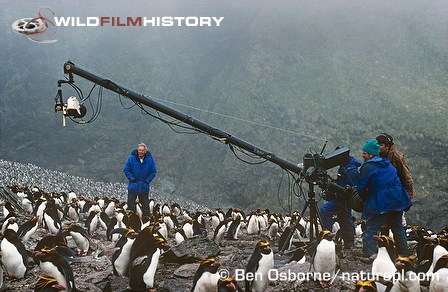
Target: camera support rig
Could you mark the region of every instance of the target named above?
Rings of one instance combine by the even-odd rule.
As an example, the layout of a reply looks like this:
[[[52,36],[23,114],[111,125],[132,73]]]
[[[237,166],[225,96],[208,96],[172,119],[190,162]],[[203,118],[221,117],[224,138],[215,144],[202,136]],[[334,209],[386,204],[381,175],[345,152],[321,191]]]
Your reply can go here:
[[[274,154],[256,146],[194,118],[155,101],[143,95],[126,88],[111,80],[95,74],[75,65],[72,61],[67,61],[64,65],[64,73],[69,75],[68,80],[58,80],[58,87],[60,88],[62,83],[74,83],[73,75],[77,75],[96,84],[119,94],[127,97],[133,101],[147,106],[165,114],[183,123],[190,125],[227,144],[234,145],[260,157],[296,174],[301,178],[305,178],[309,185],[308,198],[301,215],[309,206],[310,210],[310,222],[312,226],[310,230],[310,241],[317,237],[318,229],[318,221],[319,213],[315,199],[314,187],[315,183],[321,187],[328,187],[336,184],[328,181],[327,169],[339,165],[343,160],[348,159],[349,150],[344,147],[338,151],[333,152],[324,156],[319,156],[308,154],[304,156],[303,164],[304,168],[296,164],[279,157]],[[56,104],[55,111],[63,111],[64,121],[66,115],[77,118],[83,117],[75,113],[71,114],[66,111],[67,106],[63,102],[61,89],[59,89],[57,94],[55,100]]]

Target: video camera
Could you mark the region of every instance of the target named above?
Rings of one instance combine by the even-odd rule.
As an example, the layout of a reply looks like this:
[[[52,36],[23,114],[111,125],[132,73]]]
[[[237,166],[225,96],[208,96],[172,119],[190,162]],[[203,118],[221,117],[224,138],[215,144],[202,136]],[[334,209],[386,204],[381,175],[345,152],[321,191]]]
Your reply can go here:
[[[342,187],[335,183],[331,177],[327,174],[327,170],[339,165],[343,165],[347,163],[350,157],[349,154],[350,150],[346,147],[342,146],[331,152],[325,155],[319,154],[313,154],[309,153],[304,155],[303,160],[303,169],[302,174],[307,182],[313,184],[317,184],[323,191],[325,195],[324,199],[329,200],[334,199],[334,193],[342,194],[342,196],[348,205],[354,210],[358,212],[362,212],[364,202],[354,187]]]

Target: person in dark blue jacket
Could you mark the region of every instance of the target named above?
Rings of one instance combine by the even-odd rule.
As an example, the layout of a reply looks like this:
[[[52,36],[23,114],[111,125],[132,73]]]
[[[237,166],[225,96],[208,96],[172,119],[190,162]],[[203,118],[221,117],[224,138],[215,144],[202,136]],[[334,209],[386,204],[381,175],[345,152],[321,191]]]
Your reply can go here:
[[[393,233],[397,251],[400,256],[408,256],[408,247],[406,237],[405,230],[402,224],[402,217],[403,211],[409,209],[412,204],[408,194],[401,183],[396,170],[387,158],[380,157],[380,146],[377,139],[366,141],[363,147],[363,157],[365,161],[360,170],[360,173],[356,188],[360,196],[364,202],[364,207],[362,213],[363,218],[366,219],[366,229],[364,237],[363,253],[365,257],[370,257],[377,252],[377,242],[372,238],[380,232],[381,227],[385,224],[389,225]]]
[[[136,202],[137,197],[142,206],[143,215],[149,215],[149,198],[150,184],[156,174],[156,165],[150,152],[148,152],[147,147],[143,142],[137,146],[139,147],[132,151],[124,166],[124,173],[129,180],[127,204],[129,210],[136,211]]]
[[[333,221],[333,216],[337,214],[337,219],[340,225],[340,231],[339,231],[344,242],[344,248],[347,249],[354,247],[354,223],[353,221],[350,207],[346,203],[342,194],[336,194],[334,199],[330,200],[321,206],[320,211],[323,229],[332,230]],[[355,186],[358,179],[358,167],[361,166],[361,162],[350,155],[348,162],[340,166],[338,170],[338,177],[336,183],[340,186],[345,187],[346,185]]]

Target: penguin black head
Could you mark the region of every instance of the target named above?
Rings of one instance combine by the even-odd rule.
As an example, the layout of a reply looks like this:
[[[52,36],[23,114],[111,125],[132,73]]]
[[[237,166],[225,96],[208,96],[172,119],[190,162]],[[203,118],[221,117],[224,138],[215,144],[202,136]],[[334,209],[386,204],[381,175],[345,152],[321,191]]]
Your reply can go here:
[[[385,248],[392,246],[392,248],[395,244],[393,239],[385,235],[380,235],[382,236],[373,236],[373,237],[377,242],[378,240],[378,246],[381,247],[387,247]]]
[[[425,228],[418,226],[412,226],[406,236],[407,236],[408,241],[412,241],[413,240],[418,242],[428,236],[429,236],[429,234]]]
[[[385,247],[392,261],[395,261],[396,257],[395,244],[393,239],[385,235],[380,235],[382,236],[373,236],[373,239],[377,241],[378,243],[378,248]]]
[[[38,251],[45,248],[48,249],[57,246],[67,246],[67,241],[65,237],[61,235],[55,235],[57,236],[51,235],[50,235],[41,239],[37,244],[34,250],[37,251]]]
[[[354,291],[365,292],[375,292],[377,291],[377,287],[376,286],[375,281],[371,280],[366,281],[358,280],[356,283],[356,285]]]
[[[215,273],[216,273],[218,269],[221,265],[221,263],[215,260],[217,259],[214,258],[208,258],[200,260],[199,259],[200,265],[200,266],[198,270],[201,270],[202,272],[206,272],[206,271],[214,274]]]
[[[35,262],[38,263],[40,262],[38,261],[53,261],[57,258],[62,258],[62,256],[57,252],[56,248],[52,247],[54,248],[43,248],[39,250],[35,250],[33,256]]]
[[[446,249],[448,249],[448,238],[438,237],[436,239],[437,245],[439,245],[445,248]]]
[[[65,229],[62,229],[59,235],[65,236],[69,236],[71,231],[82,234],[84,237],[89,238],[89,236],[86,229],[76,224],[72,223],[64,228]]]
[[[165,251],[172,247],[168,244],[164,238],[160,236],[156,236],[155,238],[154,236],[154,246],[160,248],[161,248]]]
[[[331,241],[335,236],[335,234],[330,232],[329,230],[322,230],[319,235],[319,237],[318,235],[319,241],[320,241],[324,239]]]
[[[267,241],[259,241],[256,246],[255,250],[261,252],[259,253],[268,254],[271,252],[270,243]]]
[[[156,224],[151,224],[145,227],[140,233],[149,235],[150,237],[154,237],[154,235],[159,235],[158,229],[159,231],[161,228],[159,224],[161,223],[159,222],[154,223]]]
[[[396,267],[398,271],[402,271],[406,272],[409,271],[413,271],[416,267],[417,265],[414,263],[415,257],[416,256],[404,257],[399,256],[395,262],[395,267]]]
[[[120,234],[125,237],[130,236],[134,236],[135,238],[138,234],[131,228],[116,228],[112,230],[110,234],[112,235],[117,233]]]
[[[242,290],[238,285],[237,280],[236,282],[235,277],[234,275],[232,276],[227,278],[221,279],[221,277],[218,281],[218,286],[217,284],[218,292],[231,292],[242,291]]]
[[[2,239],[6,238],[9,242],[14,243],[18,242],[20,241],[18,236],[15,230],[10,229],[6,229],[3,233],[0,233],[0,239]]]

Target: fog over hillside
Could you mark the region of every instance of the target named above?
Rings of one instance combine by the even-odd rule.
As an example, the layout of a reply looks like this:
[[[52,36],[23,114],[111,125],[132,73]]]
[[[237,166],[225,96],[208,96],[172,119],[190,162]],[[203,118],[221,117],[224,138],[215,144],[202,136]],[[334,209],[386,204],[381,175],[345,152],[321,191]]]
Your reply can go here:
[[[64,79],[63,64],[69,60],[94,72],[256,145],[294,163],[301,163],[304,153],[319,152],[327,140],[326,153],[341,145],[349,147],[353,156],[360,158],[363,142],[382,132],[390,133],[406,156],[415,180],[415,203],[408,215],[410,222],[436,228],[445,225],[448,171],[446,126],[448,122],[448,8],[445,1],[379,1],[363,2],[347,0],[327,1],[179,1],[95,1],[91,3],[59,1],[1,1],[0,83],[0,160],[28,163],[47,169],[103,182],[127,183],[122,171],[125,160],[139,142],[147,143],[159,169],[153,188],[168,188],[173,196],[184,197],[211,207],[236,206],[247,209],[264,206],[281,211],[285,208],[302,209],[306,198],[292,195],[287,175],[278,166],[268,163],[255,166],[246,164],[236,158],[228,146],[201,134],[178,133],[156,119],[144,114],[128,100],[106,90],[102,92],[101,113],[92,124],[79,125],[69,121],[63,128],[61,114],[53,111],[58,79]],[[55,43],[36,43],[12,30],[11,25],[20,18],[36,17],[39,7],[50,7],[56,17],[79,17],[83,22],[89,17],[224,17],[219,27],[153,26],[60,26],[54,35]],[[99,93],[98,88],[93,89],[86,119],[95,111]],[[93,84],[75,76],[75,83],[87,96]],[[68,86],[63,86],[64,98],[77,93]]]

